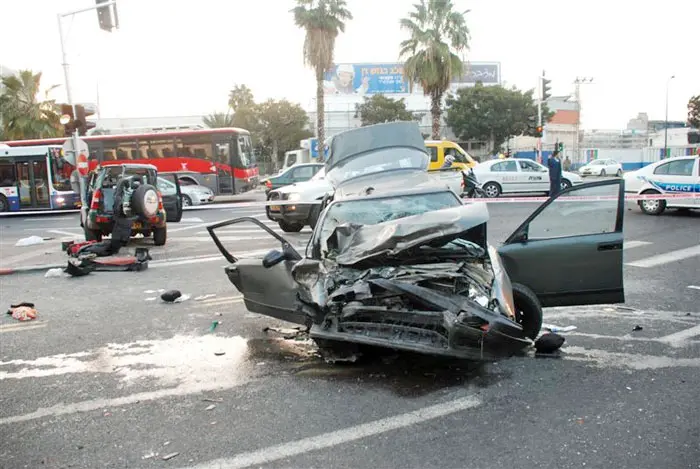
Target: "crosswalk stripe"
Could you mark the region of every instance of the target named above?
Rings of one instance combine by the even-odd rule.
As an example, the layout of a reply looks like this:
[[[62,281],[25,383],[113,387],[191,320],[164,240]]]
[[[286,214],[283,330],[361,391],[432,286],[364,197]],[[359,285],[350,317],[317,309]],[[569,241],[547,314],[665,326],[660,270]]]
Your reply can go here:
[[[37,320],[31,322],[23,323],[25,322],[2,325],[0,325],[0,333],[14,332],[19,331],[24,331],[29,330],[46,327],[48,322],[44,322]]]
[[[243,298],[238,298],[240,299],[233,300],[229,300],[216,303],[212,303],[196,302],[194,305],[195,308],[216,307],[220,307],[230,305],[232,305],[243,302]]]
[[[654,267],[682,260],[697,256],[700,256],[700,244],[695,246],[683,249],[676,250],[642,259],[637,261],[625,263],[627,265],[636,267],[647,268]]]
[[[623,244],[623,250],[626,250],[647,245],[652,244],[651,242],[632,240],[630,241],[625,241]]]

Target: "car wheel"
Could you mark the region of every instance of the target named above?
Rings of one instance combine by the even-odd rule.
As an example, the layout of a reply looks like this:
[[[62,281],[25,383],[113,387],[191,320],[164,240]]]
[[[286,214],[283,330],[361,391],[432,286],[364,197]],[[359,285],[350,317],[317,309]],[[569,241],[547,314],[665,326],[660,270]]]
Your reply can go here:
[[[489,182],[483,186],[483,190],[487,197],[490,198],[494,198],[498,197],[501,193],[501,188],[498,184],[493,182]]]
[[[618,178],[622,176],[622,172],[621,169],[618,169],[616,173],[616,177],[618,177]]]
[[[606,169],[602,169],[599,175],[601,176],[599,177],[606,177],[607,175],[606,171],[604,170]]]
[[[304,225],[299,223],[293,223],[282,220],[283,221],[279,221],[279,225],[281,229],[285,232],[300,232],[303,228]]]
[[[189,207],[193,205],[191,198],[187,195],[182,195],[182,203],[183,207]]]
[[[319,205],[313,205],[315,206],[311,209],[310,214],[308,219],[308,223],[312,230],[314,229],[317,223],[320,216],[321,208],[321,204],[317,204]]]
[[[102,240],[102,234],[100,231],[94,230],[88,228],[84,228],[84,232],[86,241],[94,241],[101,242]]]
[[[660,199],[656,200],[650,199],[645,200],[640,200],[638,203],[640,208],[645,214],[652,215],[659,215],[665,211],[666,207],[666,201]],[[653,194],[661,194],[657,191],[645,191],[642,195]]]
[[[154,217],[157,213],[159,204],[158,193],[154,186],[146,184],[138,187],[133,193],[131,199],[131,207],[133,213],[149,218]]]
[[[166,244],[167,234],[167,225],[166,227],[160,228],[154,228],[153,233],[154,245],[159,246],[165,245]]]
[[[572,187],[572,183],[568,180],[567,179],[563,179],[561,183],[561,190],[565,190],[571,187]]]
[[[541,330],[543,317],[542,312],[542,307],[536,295],[528,288],[523,285],[517,283],[513,283],[512,288],[515,307],[515,321],[522,326],[525,336],[534,341]]]

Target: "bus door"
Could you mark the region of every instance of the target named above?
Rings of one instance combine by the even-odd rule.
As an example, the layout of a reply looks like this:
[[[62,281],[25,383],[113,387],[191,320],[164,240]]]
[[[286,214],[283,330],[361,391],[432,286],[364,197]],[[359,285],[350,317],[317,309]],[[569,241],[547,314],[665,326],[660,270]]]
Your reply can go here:
[[[49,189],[50,185],[49,181],[46,155],[22,158],[21,162],[15,159],[16,171],[20,205],[20,209],[39,208],[50,208],[50,193]]]
[[[234,160],[234,156],[231,151],[230,140],[216,140],[213,142],[214,152],[214,161],[222,165],[224,165],[229,169],[224,169],[220,167],[217,170],[218,194],[235,194],[234,171],[235,164]]]

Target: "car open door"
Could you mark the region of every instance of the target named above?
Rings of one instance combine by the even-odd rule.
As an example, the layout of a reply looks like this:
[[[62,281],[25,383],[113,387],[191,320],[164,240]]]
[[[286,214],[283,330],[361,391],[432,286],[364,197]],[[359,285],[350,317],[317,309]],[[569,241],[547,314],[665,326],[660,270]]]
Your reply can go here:
[[[159,174],[158,179],[164,180],[164,183],[159,183],[158,188],[161,193],[163,201],[163,205],[166,212],[166,222],[181,222],[183,210],[182,196],[178,176],[174,173],[170,174]]]
[[[307,323],[307,316],[297,308],[297,285],[293,278],[291,273],[294,266],[301,258],[300,254],[282,237],[267,227],[259,219],[248,217],[243,217],[221,222],[207,227],[209,233],[219,250],[231,264],[225,268],[226,275],[242,295],[247,309],[252,312],[303,325]],[[263,257],[238,258],[225,247],[226,242],[226,234],[217,235],[215,230],[243,222],[253,223],[269,234],[280,243],[281,250],[272,250]]]
[[[623,303],[624,299],[623,270],[623,240],[624,180],[616,179],[581,185],[565,190],[539,207],[506,241],[499,251],[511,282],[523,284],[534,292],[544,307],[561,306]],[[591,197],[591,200],[581,200],[580,197]]]

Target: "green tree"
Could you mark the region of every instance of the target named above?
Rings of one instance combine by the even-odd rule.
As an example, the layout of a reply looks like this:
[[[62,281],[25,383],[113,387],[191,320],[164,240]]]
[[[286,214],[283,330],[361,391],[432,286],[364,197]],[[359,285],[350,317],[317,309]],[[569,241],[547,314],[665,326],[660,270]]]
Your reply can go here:
[[[404,61],[404,74],[411,87],[416,83],[420,84],[425,95],[431,98],[432,136],[435,140],[440,138],[441,117],[442,111],[441,106],[443,96],[449,88],[453,76],[463,74],[463,65],[461,59],[455,52],[460,52],[468,49],[470,36],[464,16],[468,11],[462,13],[455,11],[451,0],[420,0],[408,17],[400,20],[401,27],[410,33],[410,38],[401,42],[400,58]]]
[[[319,148],[323,148],[325,143],[325,126],[324,91],[323,86],[324,74],[332,67],[336,37],[345,30],[345,22],[353,19],[345,0],[297,0],[297,5],[292,11],[296,26],[305,30],[305,37],[303,49],[304,64],[314,70],[317,87],[316,91],[317,115],[316,128]]]
[[[30,70],[21,70],[17,76],[10,76],[2,77],[2,83],[4,87],[3,93],[0,97],[0,122],[2,122],[2,139],[13,140],[57,137],[63,134],[58,107],[55,100],[49,99],[49,93],[58,86],[51,86],[46,92],[43,100],[38,99],[41,83],[42,72],[34,73]]]
[[[313,134],[307,130],[308,122],[308,116],[300,104],[292,103],[287,100],[276,100],[270,99],[256,106],[260,125],[259,138],[265,154],[270,154],[272,161],[278,161],[279,156],[290,150],[297,149],[301,140],[311,137]]]
[[[225,113],[221,112],[215,112],[203,118],[203,123],[209,128],[219,128],[234,127],[233,122],[233,116],[228,112]]]
[[[511,136],[524,135],[534,135],[534,129],[530,122],[536,122],[537,106],[533,98],[533,90],[523,92],[514,87],[509,89],[501,86],[485,86],[478,82],[474,87],[467,87],[459,89],[456,94],[447,98],[447,114],[446,121],[456,135],[463,140],[469,140],[492,141],[495,149],[499,147]],[[553,115],[543,103],[543,122],[547,122]]]
[[[692,128],[700,129],[700,94],[695,96],[691,97],[688,103],[688,123]]]
[[[255,103],[253,94],[252,90],[244,84],[242,85],[234,85],[234,88],[230,91],[229,95],[229,99],[228,103],[230,108],[235,112],[240,109],[245,108],[249,108],[253,107]]]
[[[356,112],[355,117],[360,117],[362,126],[372,125],[385,122],[418,120],[418,116],[407,110],[404,98],[394,100],[381,94],[376,94],[369,97],[365,97],[363,104],[356,104]]]
[[[245,129],[251,132],[255,141],[255,135],[260,131],[260,123],[258,119],[259,110],[257,108],[252,90],[244,84],[242,85],[235,85],[229,94],[228,104],[233,113],[230,122],[230,127],[237,127]]]

